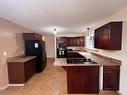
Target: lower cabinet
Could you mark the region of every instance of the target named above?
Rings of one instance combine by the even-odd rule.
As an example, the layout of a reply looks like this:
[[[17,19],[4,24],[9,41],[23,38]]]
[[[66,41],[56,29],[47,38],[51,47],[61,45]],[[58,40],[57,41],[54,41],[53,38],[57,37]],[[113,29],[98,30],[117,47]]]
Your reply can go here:
[[[67,69],[67,89],[69,94],[95,94],[99,93],[99,66],[68,66]]]
[[[103,73],[103,90],[109,90],[118,91],[119,89],[119,85],[120,71],[120,66],[104,66],[103,69],[104,70]]]
[[[36,68],[35,63],[36,63],[34,59],[29,61],[28,61],[24,64],[25,66],[25,81],[26,81],[30,78],[32,77],[36,70],[35,66]]]
[[[12,84],[22,84],[32,77],[33,76],[35,72],[35,68],[36,58],[34,58],[30,60],[25,62],[8,62],[8,69],[9,83]]]
[[[62,66],[62,67],[66,72],[67,70],[67,66]]]

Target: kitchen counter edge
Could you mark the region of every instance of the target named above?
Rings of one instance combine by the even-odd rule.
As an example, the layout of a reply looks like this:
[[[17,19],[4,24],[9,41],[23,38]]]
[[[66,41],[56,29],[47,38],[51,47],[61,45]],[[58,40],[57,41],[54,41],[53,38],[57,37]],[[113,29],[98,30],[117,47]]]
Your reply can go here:
[[[88,63],[84,64],[67,64],[66,58],[56,58],[54,62],[54,66],[119,66],[122,64],[120,63],[114,62],[101,58],[98,57],[92,54],[85,52],[77,52],[87,58],[89,58],[94,61],[98,63],[96,64],[86,64]]]
[[[23,57],[17,57],[9,58],[8,57],[7,62],[11,63],[12,62],[25,62],[30,60],[36,58],[36,56],[25,56]]]

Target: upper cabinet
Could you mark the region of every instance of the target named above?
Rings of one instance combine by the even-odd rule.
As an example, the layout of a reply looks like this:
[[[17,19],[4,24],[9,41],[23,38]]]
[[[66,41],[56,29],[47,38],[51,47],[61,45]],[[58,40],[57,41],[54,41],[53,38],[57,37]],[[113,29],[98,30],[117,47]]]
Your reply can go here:
[[[94,47],[99,49],[112,50],[121,50],[122,35],[122,22],[111,22],[103,26],[98,28],[99,29],[95,29],[95,41],[94,39],[95,43],[94,41]]]
[[[75,46],[84,47],[85,45],[85,37],[84,36],[80,36],[78,37],[68,37],[67,40],[67,46]]]
[[[57,41],[57,46],[60,47],[68,47],[66,46],[70,47],[73,46],[84,47],[85,45],[85,37],[83,36],[80,36],[76,37],[58,37],[56,43]]]
[[[36,33],[23,33],[23,39],[26,40],[42,40],[42,35],[40,35]]]
[[[57,37],[56,40],[57,47],[67,47],[67,37]]]

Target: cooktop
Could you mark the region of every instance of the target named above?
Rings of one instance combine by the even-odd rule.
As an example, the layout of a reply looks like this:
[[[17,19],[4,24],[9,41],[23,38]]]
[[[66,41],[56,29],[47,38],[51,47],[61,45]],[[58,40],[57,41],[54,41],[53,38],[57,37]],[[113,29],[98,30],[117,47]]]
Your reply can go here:
[[[90,59],[88,59],[84,57],[85,58],[67,58],[66,61],[67,59],[67,64],[98,64],[96,62]]]

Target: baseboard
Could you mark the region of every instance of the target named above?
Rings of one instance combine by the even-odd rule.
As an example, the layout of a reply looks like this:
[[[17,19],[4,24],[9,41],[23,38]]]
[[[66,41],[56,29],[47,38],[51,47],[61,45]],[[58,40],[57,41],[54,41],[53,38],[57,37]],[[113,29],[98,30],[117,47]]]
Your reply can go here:
[[[124,95],[119,91],[116,92],[120,95]]]
[[[0,87],[0,90],[3,90],[9,87],[10,86],[24,86],[24,84],[9,84],[3,87]]]
[[[55,58],[47,58],[48,62],[49,60],[53,60],[54,62]]]
[[[54,57],[50,58],[52,57],[46,59],[56,59]]]
[[[24,84],[9,84],[9,86],[24,86]]]
[[[7,85],[3,87],[0,87],[0,90],[2,90],[6,89],[9,85]]]

